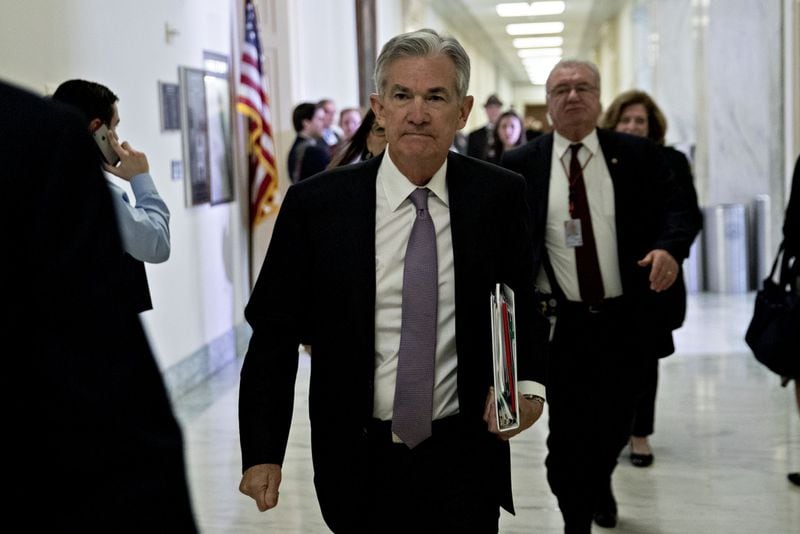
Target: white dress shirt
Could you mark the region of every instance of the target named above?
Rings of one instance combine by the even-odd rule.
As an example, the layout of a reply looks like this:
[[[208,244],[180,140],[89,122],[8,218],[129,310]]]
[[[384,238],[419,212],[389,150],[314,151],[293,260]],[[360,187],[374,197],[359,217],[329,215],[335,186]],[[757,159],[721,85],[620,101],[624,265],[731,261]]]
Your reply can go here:
[[[417,211],[408,197],[417,187],[399,171],[386,150],[377,175],[376,190],[376,242],[375,377],[373,417],[387,421],[392,418],[396,375],[402,319],[402,292],[405,252]],[[430,192],[428,198],[428,209],[436,231],[438,269],[437,344],[436,348],[433,401],[433,418],[438,419],[457,413],[459,409],[457,390],[457,363],[455,329],[455,303],[453,257],[446,178],[447,160],[426,185]]]
[[[595,129],[590,134],[580,141],[583,145],[577,154],[582,167],[591,216],[593,232],[597,248],[598,258],[606,298],[622,296],[622,286],[619,265],[616,232],[614,187]],[[569,173],[571,154],[569,147],[572,142],[555,131],[553,145],[545,237],[548,255],[557,281],[569,301],[581,301],[578,282],[575,249],[566,245],[565,222],[571,218],[569,212]],[[543,267],[538,274],[537,285],[543,292],[550,293],[551,288]]]
[[[376,231],[375,236],[376,268],[375,351],[374,396],[373,417],[389,421],[392,417],[402,318],[402,293],[405,251],[417,212],[408,197],[417,187],[399,171],[386,150],[377,175],[376,188]],[[457,356],[456,349],[454,267],[448,193],[446,181],[447,160],[426,185],[430,192],[428,198],[428,209],[436,231],[438,262],[437,344],[436,348],[433,401],[433,419],[439,419],[459,412],[457,384]],[[545,396],[544,385],[531,381],[519,381],[519,393]]]

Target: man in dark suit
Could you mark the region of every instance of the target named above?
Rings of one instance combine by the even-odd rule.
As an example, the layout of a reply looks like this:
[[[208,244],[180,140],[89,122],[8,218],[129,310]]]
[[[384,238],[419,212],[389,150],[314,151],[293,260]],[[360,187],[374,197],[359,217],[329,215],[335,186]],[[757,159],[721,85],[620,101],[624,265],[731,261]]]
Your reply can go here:
[[[494,150],[495,130],[496,124],[502,112],[502,103],[496,95],[491,94],[484,105],[484,109],[488,119],[488,123],[482,127],[470,132],[467,141],[467,155],[483,160],[488,160],[495,157]]]
[[[543,135],[528,144],[504,155],[503,166],[525,175],[533,229],[538,288],[545,302],[556,302],[556,319],[550,347],[547,390],[549,407],[548,478],[565,520],[565,533],[590,533],[592,519],[602,527],[616,526],[617,508],[610,484],[617,457],[628,439],[636,395],[638,367],[644,363],[652,333],[670,320],[663,316],[678,308],[670,304],[675,297],[670,290],[679,272],[678,265],[688,254],[689,247],[698,230],[657,147],[648,140],[595,128],[600,111],[599,73],[592,63],[579,61],[562,61],[553,68],[546,85],[548,110],[556,133]]]
[[[296,183],[324,170],[330,162],[331,156],[330,149],[323,139],[323,135],[325,116],[325,110],[318,104],[306,102],[297,105],[293,111],[293,125],[297,135],[288,155],[288,163],[289,175],[292,183]]]
[[[422,29],[390,39],[377,60],[372,108],[386,133],[388,148],[382,155],[362,163],[340,167],[288,189],[266,259],[245,314],[254,331],[242,370],[239,415],[244,474],[239,490],[255,499],[261,511],[276,506],[291,419],[299,342],[313,345],[309,400],[315,485],[324,520],[334,532],[497,532],[500,506],[512,511],[508,438],[533,424],[543,411],[543,351],[547,323],[533,311],[533,263],[522,179],[515,174],[449,151],[454,133],[465,125],[473,100],[467,94],[470,62],[459,42]],[[489,295],[499,281],[515,290],[517,324],[530,326],[517,331],[520,427],[499,435],[491,406],[492,369]],[[405,381],[411,361],[428,367],[427,387],[409,388]],[[423,230],[432,226],[426,246],[434,247],[433,260],[421,260],[418,254]],[[438,277],[423,295],[406,290],[418,285],[420,275]],[[420,406],[413,433],[406,428],[407,403]]]
[[[122,278],[122,250],[109,190],[98,164],[98,150],[78,113],[0,82],[0,174],[6,198],[2,211],[3,244],[14,260],[6,262],[8,281],[4,296],[3,341],[10,347],[23,347],[5,359],[7,378],[4,423],[12,438],[6,440],[7,465],[4,479],[7,484],[6,521],[46,532],[196,532],[184,469],[182,437],[156,364]]]

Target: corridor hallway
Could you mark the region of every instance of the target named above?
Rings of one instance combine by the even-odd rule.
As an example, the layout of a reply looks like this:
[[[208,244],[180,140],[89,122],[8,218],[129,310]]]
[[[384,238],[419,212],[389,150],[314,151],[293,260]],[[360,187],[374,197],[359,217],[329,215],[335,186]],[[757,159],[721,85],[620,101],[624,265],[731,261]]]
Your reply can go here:
[[[594,526],[594,532],[614,532],[618,534],[792,534],[800,531],[800,489],[786,481],[787,471],[800,471],[800,421],[791,388],[781,389],[778,378],[757,363],[744,343],[743,334],[752,312],[753,293],[741,295],[690,294],[685,326],[675,334],[677,352],[661,362],[655,433],[651,438],[656,460],[651,468],[635,468],[629,463],[627,449],[623,452],[613,481],[620,512],[618,528],[609,530]],[[295,414],[284,468],[279,507],[260,514],[254,502],[237,491],[241,472],[237,421],[238,365],[231,365],[175,402],[175,408],[183,424],[194,509],[201,531],[208,534],[246,534],[251,533],[312,534],[329,532],[322,520],[313,487],[307,411],[308,357],[302,354],[297,380]],[[544,466],[547,413],[533,428],[511,440],[513,484],[517,516],[501,513],[500,532],[504,534],[561,534],[563,526],[556,502],[547,485]]]

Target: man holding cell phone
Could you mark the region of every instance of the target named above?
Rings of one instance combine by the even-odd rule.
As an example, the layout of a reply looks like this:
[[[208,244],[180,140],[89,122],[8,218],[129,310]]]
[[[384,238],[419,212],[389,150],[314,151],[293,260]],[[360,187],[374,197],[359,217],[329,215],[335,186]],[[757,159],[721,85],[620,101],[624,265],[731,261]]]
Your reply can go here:
[[[126,190],[111,181],[108,181],[125,255],[126,273],[132,293],[135,312],[142,312],[153,308],[143,262],[161,263],[167,260],[170,254],[169,209],[159,194],[149,173],[149,164],[145,154],[132,148],[128,142],[120,143],[116,133],[116,128],[120,121],[117,105],[118,97],[108,88],[98,83],[77,79],[63,81],[52,96],[53,100],[71,105],[81,111],[88,122],[87,126],[98,146],[98,159],[102,164],[104,170],[130,183],[135,199],[132,205]]]

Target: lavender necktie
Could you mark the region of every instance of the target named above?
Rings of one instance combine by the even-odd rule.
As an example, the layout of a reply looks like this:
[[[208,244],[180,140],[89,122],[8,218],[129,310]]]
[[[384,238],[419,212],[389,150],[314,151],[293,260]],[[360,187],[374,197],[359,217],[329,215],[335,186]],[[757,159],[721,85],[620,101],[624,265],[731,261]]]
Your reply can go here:
[[[438,292],[438,267],[435,229],[427,208],[428,188],[418,188],[409,196],[416,210],[416,216],[406,249],[402,295],[402,320],[392,424],[392,430],[409,448],[413,448],[431,435],[433,385],[436,342]]]

